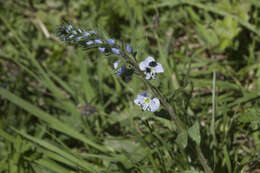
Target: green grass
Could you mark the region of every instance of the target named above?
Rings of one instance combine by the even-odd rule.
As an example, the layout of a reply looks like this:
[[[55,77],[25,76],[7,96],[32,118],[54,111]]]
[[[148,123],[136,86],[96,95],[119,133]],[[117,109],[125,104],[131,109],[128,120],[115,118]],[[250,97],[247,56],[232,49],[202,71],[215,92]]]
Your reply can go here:
[[[260,5],[258,0],[222,0],[218,1],[192,0],[156,0],[152,1],[122,0],[98,1],[94,0],[62,1],[21,1],[7,0],[0,3],[0,172],[35,172],[39,173],[66,172],[109,172],[154,173],[163,172],[192,173],[205,172],[205,163],[215,172],[239,173],[260,172],[260,74],[259,25]],[[143,61],[149,54],[164,66],[165,73],[159,75],[156,80],[150,81],[152,86],[158,88],[169,105],[170,109],[161,105],[159,113],[143,112],[132,102],[137,94],[147,89],[141,78],[136,75],[128,83],[113,73],[113,62],[119,58],[114,55],[106,56],[95,49],[87,50],[63,43],[56,35],[57,27],[62,24],[64,17],[78,27],[94,29],[110,38],[130,44],[137,53],[137,62]],[[171,120],[173,114],[184,126],[180,129],[178,123]],[[202,152],[206,160],[203,160]]]

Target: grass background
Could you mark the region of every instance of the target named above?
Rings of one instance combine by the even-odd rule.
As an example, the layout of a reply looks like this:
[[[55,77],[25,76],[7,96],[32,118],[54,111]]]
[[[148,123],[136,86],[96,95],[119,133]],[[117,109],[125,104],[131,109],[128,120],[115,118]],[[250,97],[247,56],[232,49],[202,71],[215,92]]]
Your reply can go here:
[[[113,73],[112,64],[117,58],[116,56],[106,56],[95,50],[85,50],[64,44],[56,37],[56,30],[65,17],[77,27],[93,29],[110,37],[130,44],[137,53],[137,60],[142,61],[149,55],[153,56],[163,65],[165,72],[154,82],[174,108],[176,114],[190,127],[199,123],[199,133],[196,139],[200,139],[201,148],[214,172],[260,172],[260,112],[259,107],[260,89],[259,28],[260,2],[256,0],[128,0],[79,0],[75,1],[31,0],[6,0],[0,2],[0,128],[0,172],[108,172],[156,172],[176,172],[195,173],[203,171],[190,144],[192,140],[176,132],[176,127],[162,107],[157,115],[147,112],[143,112],[132,102],[136,95],[146,89],[141,80],[135,76],[127,83]]]

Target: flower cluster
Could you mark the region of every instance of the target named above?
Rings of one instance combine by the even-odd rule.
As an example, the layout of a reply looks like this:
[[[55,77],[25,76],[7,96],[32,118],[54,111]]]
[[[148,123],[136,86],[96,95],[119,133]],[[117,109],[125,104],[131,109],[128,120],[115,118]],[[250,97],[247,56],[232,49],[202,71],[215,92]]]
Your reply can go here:
[[[99,51],[104,53],[111,54],[119,55],[121,54],[121,50],[122,48],[118,45],[114,39],[105,39],[96,32],[92,30],[86,31],[80,28],[76,28],[70,24],[65,24],[58,28],[58,35],[61,39],[62,40],[68,42],[69,44],[80,45],[85,48],[87,49],[92,48],[98,48]],[[125,48],[129,54],[132,52],[132,48],[128,45],[126,45]]]
[[[122,58],[128,58],[127,54],[130,54],[135,60],[135,54],[133,51],[131,46],[127,44],[123,46],[119,45],[116,40],[111,38],[105,39],[96,32],[92,30],[86,31],[80,28],[76,28],[70,24],[65,23],[65,24],[58,28],[58,36],[64,41],[68,42],[69,44],[80,45],[86,49],[93,48],[97,48],[101,52],[107,54],[112,54],[120,56]],[[154,58],[149,55],[145,60],[139,63],[139,68],[144,74],[146,80],[155,79],[157,73],[163,73],[164,70],[161,64],[156,62]],[[160,102],[158,98],[151,98],[146,91],[146,92],[138,94],[134,101],[135,104],[142,107],[142,110],[146,111],[145,110],[149,111],[154,112],[158,110],[160,106]],[[125,77],[129,80],[134,71],[134,68],[128,68],[124,65],[120,65],[122,61],[119,58],[114,64],[115,73],[120,76]],[[126,59],[124,59],[128,62],[130,62]],[[138,68],[138,65],[134,66]]]

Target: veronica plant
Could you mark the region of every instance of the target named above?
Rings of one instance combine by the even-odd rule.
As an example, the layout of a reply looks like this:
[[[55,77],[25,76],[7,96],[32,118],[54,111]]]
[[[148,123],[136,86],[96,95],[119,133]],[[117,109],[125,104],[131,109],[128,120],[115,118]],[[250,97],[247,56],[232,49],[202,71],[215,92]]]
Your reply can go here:
[[[180,134],[186,133],[187,129],[185,123],[180,120],[178,116],[176,116],[174,111],[172,107],[166,100],[162,95],[158,88],[152,85],[150,81],[156,79],[157,75],[155,74],[163,73],[164,69],[160,63],[155,61],[154,57],[148,56],[143,62],[137,62],[135,55],[136,54],[132,49],[132,47],[128,44],[119,44],[119,42],[111,38],[106,39],[95,31],[91,30],[87,31],[80,28],[76,28],[72,25],[68,23],[64,23],[63,25],[58,28],[58,35],[60,39],[70,44],[78,46],[79,45],[86,49],[91,49],[95,48],[101,52],[107,55],[113,54],[118,56],[119,60],[115,61],[114,64],[115,73],[120,76],[125,76],[129,77],[134,73],[140,77],[144,83],[151,91],[154,97],[149,96],[148,92],[146,91],[138,94],[134,100],[134,103],[142,108],[143,112],[144,111],[156,112],[159,108],[161,104],[162,105],[176,125],[177,129]],[[198,143],[194,147],[197,153],[198,159],[203,167],[205,172],[212,173],[212,171],[207,162],[202,152]],[[127,65],[126,64],[130,65],[130,69]]]

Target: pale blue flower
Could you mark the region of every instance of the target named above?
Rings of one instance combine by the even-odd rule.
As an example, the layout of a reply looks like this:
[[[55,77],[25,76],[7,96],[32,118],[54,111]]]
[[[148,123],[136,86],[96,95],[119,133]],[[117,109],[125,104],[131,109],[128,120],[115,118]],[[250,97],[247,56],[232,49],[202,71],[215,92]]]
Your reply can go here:
[[[113,53],[119,55],[120,54],[120,50],[116,48],[113,48],[111,49]]]
[[[95,40],[95,43],[97,44],[101,44],[104,43],[100,40]]]
[[[109,45],[114,45],[115,44],[115,40],[113,39],[107,39]]]
[[[158,110],[160,106],[160,102],[158,98],[154,98],[152,99],[148,94],[146,90],[144,93],[141,93],[137,95],[134,101],[135,104],[139,106],[141,106],[143,111],[148,110],[146,111],[154,112]]]
[[[67,33],[70,32],[70,31],[73,27],[71,24],[67,26],[66,31]]]
[[[87,32],[83,32],[83,36],[86,37],[87,37],[91,34]]]
[[[78,32],[81,33],[82,33],[82,31],[79,27]]]
[[[96,34],[96,32],[92,30],[88,32],[90,33],[88,34]]]
[[[115,61],[113,65],[115,70],[116,70],[116,74],[120,76],[121,75],[126,72],[126,67],[124,65],[118,68],[119,62],[120,64],[120,59],[116,61]]]
[[[87,45],[89,46],[90,45],[94,43],[94,42],[90,40],[91,41],[87,41],[86,44]]]
[[[80,41],[82,37],[80,36],[76,38],[76,41]]]
[[[127,43],[126,48],[127,52],[130,53],[132,52],[132,47],[128,44]]]
[[[149,55],[146,59],[139,64],[139,67],[141,71],[144,71],[145,76],[146,74],[146,79],[148,80],[152,78],[153,79],[155,79],[156,75],[156,73],[163,73],[164,71],[164,70],[161,64],[156,62],[154,58],[150,56]]]
[[[100,52],[104,52],[106,48],[100,47],[98,48]]]
[[[73,35],[71,35],[67,38],[71,39],[75,36]]]
[[[72,32],[73,35],[76,35],[77,33],[74,29]]]

